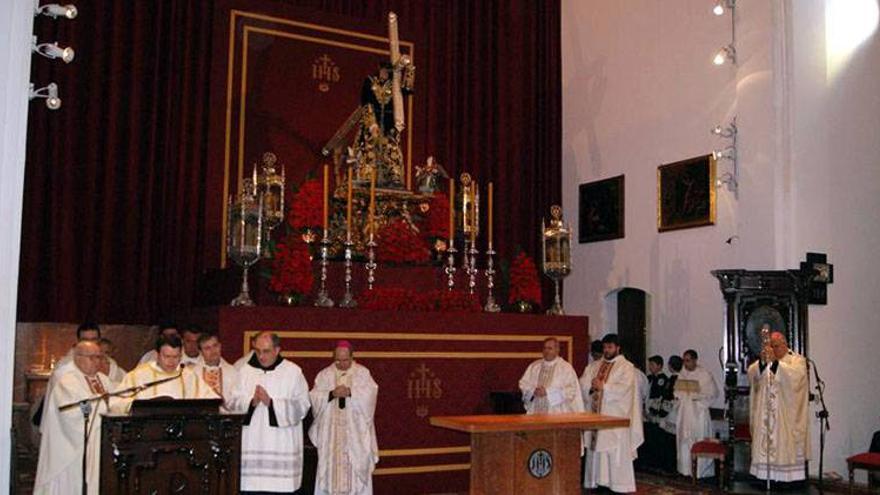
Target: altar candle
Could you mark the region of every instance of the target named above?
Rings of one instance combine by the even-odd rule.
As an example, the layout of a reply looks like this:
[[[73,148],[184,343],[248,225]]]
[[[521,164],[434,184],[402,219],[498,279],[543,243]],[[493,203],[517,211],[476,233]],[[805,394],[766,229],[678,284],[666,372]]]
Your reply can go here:
[[[488,186],[488,203],[487,207],[488,213],[488,244],[490,250],[492,248],[493,240],[493,183],[489,181]]]
[[[347,201],[346,224],[346,229],[347,239],[350,239],[351,231],[352,207],[352,174],[353,172],[352,167],[349,167],[347,171]]]
[[[374,226],[375,206],[376,180],[376,167],[374,166],[371,170],[370,200],[369,209],[369,230],[370,234],[374,234],[375,224]]]
[[[449,183],[449,237],[450,248],[452,245],[454,240],[455,224],[454,225],[455,211],[454,205],[455,197],[455,183],[453,178],[449,178]]]
[[[323,187],[323,228],[325,232],[328,230],[328,226],[329,202],[329,164],[324,164]]]

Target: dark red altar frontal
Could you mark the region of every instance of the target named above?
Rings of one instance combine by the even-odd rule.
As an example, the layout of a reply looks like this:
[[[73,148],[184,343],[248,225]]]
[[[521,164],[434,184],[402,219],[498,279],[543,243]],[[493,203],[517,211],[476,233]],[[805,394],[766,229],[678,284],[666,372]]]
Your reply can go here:
[[[543,339],[552,335],[560,339],[562,356],[571,362],[579,373],[584,368],[589,339],[587,317],[473,313],[425,313],[355,310],[270,307],[242,308],[221,307],[211,309],[207,317],[220,334],[226,359],[233,361],[249,349],[249,337],[260,330],[276,331],[282,338],[284,354],[302,367],[311,386],[318,370],[330,364],[333,341],[345,338],[353,343],[356,360],[368,367],[379,386],[379,403],[376,414],[376,425],[381,458],[373,477],[376,494],[417,494],[463,492],[468,490],[470,440],[467,434],[430,427],[428,416],[491,414],[490,392],[517,391],[518,381],[529,362],[539,358]]]

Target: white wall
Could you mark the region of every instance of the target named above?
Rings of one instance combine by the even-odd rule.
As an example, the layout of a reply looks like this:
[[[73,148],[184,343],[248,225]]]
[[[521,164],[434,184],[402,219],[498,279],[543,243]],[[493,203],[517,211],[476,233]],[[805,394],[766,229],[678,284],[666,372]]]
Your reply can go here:
[[[876,38],[863,48],[863,62],[857,53],[833,85],[825,85],[824,0],[738,0],[737,5],[738,68],[712,65],[712,55],[730,40],[729,18],[711,14],[713,2],[698,0],[659,2],[652,0],[597,1],[563,0],[563,174],[565,215],[576,225],[578,184],[626,173],[626,238],[573,247],[574,272],[566,282],[565,303],[569,313],[591,315],[591,336],[601,335],[609,325],[602,298],[620,285],[641,288],[653,296],[648,351],[668,356],[693,346],[700,353],[702,364],[722,378],[716,355],[723,342],[723,300],[710,270],[721,268],[776,269],[795,268],[807,250],[828,252],[837,272],[828,307],[811,307],[811,350],[835,396],[829,404],[838,423],[829,442],[826,470],[845,471],[844,455],[867,447],[868,432],[879,427],[875,409],[865,403],[880,387],[867,365],[863,370],[856,361],[831,371],[838,361],[823,344],[847,334],[857,339],[860,357],[878,353],[870,303],[877,307],[879,267],[868,258],[880,234],[880,223],[871,214],[877,207],[880,182],[877,97],[878,75],[867,58],[877,59]],[[736,115],[739,128],[740,190],[738,197],[725,188],[719,189],[716,226],[661,233],[656,230],[656,166],[709,152],[725,143],[709,134],[709,129]],[[861,406],[844,418],[844,405],[854,401]],[[845,324],[847,331],[831,331],[830,322]],[[730,245],[724,241],[735,234],[739,238]],[[729,165],[720,162],[719,176]]]
[[[0,487],[9,487],[12,400],[13,388],[14,346],[15,338],[21,220],[28,104],[28,77],[30,69],[30,49],[34,3],[26,0],[13,0],[0,14],[0,340],[7,343],[0,351]]]

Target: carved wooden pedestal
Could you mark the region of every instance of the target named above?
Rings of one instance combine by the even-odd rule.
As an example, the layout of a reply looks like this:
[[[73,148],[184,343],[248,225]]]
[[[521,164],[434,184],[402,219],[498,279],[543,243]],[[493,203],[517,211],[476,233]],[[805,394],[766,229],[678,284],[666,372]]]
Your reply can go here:
[[[231,494],[239,492],[241,433],[243,415],[155,413],[141,416],[109,415],[103,418],[101,441],[101,494],[160,494],[167,493],[210,494]]]

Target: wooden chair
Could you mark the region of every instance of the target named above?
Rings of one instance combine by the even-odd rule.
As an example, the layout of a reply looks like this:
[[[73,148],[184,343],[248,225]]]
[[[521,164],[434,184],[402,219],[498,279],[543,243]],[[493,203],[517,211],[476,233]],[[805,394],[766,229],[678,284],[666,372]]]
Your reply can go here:
[[[725,444],[715,439],[704,439],[693,444],[690,451],[691,455],[692,481],[695,486],[697,484],[698,462],[699,458],[709,458],[714,460],[719,486],[723,488],[725,476],[725,460],[727,452],[727,448]]]
[[[872,474],[875,472],[880,472],[880,453],[870,452],[865,452],[847,458],[847,462],[849,474],[849,484],[850,494],[853,490],[854,480],[854,469],[864,469],[868,471],[868,485],[869,491],[873,491],[873,478]]]

